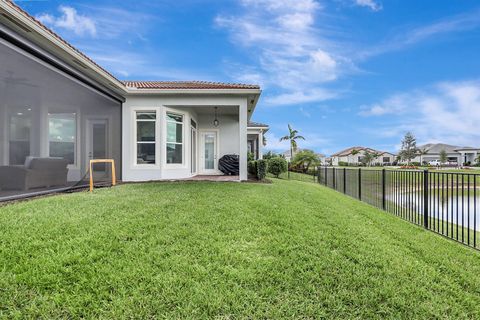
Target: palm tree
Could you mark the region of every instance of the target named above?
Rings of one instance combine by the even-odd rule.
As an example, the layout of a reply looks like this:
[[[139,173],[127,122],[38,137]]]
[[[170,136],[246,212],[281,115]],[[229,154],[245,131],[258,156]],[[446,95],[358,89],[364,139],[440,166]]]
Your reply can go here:
[[[359,154],[360,151],[356,149],[353,149],[351,152],[351,156],[355,156],[355,155]],[[354,159],[352,162],[356,163],[355,162]]]
[[[428,154],[429,149],[425,148],[423,148],[418,150],[418,154],[420,155],[420,165],[423,165],[423,156]]]
[[[296,166],[301,167],[303,172],[305,173],[309,171],[310,166],[317,166],[320,162],[320,160],[318,156],[314,151],[305,149],[296,154],[294,160],[293,158],[292,163]]]
[[[290,159],[293,160],[294,155],[294,151],[295,153],[297,149],[297,142],[296,140],[300,139],[304,140],[306,139],[302,136],[298,135],[298,131],[291,128],[290,124],[288,124],[289,134],[280,138],[280,141],[290,141]]]

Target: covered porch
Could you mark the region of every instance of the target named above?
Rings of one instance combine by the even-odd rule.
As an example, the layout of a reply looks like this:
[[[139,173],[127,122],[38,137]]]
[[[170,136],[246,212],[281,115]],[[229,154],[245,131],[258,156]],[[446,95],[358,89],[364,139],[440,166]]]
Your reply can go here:
[[[41,60],[50,54],[38,51],[35,55],[2,38],[0,44],[0,201],[33,195],[64,190],[80,184],[84,184],[89,160],[93,158],[114,158],[119,168],[121,164],[120,151],[121,147],[121,100],[75,78],[76,71],[63,64],[61,69]],[[103,175],[111,176],[110,167],[98,166],[96,174],[98,179]],[[121,173],[118,169],[116,177],[121,178]],[[62,61],[55,61],[60,65]]]

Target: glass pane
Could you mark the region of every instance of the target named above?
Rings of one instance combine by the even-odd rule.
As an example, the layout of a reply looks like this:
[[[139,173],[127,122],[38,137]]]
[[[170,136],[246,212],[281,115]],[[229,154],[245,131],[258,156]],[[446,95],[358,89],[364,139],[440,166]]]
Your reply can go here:
[[[182,143],[183,141],[183,125],[177,123],[167,122],[167,142],[171,142]]]
[[[196,161],[197,156],[196,147],[196,131],[192,129],[191,132],[191,172],[194,173],[196,172]]]
[[[152,122],[141,121],[137,121],[137,141],[147,141],[152,142],[150,141],[155,141],[155,122],[151,121]]]
[[[156,112],[137,112],[137,119],[143,120],[141,119],[148,120],[155,120],[156,118]]]
[[[215,135],[213,134],[206,134],[205,137],[205,169],[209,169],[212,170],[214,169],[215,143]]]
[[[107,133],[105,124],[92,124],[92,148],[93,146],[92,155],[93,159],[103,159],[107,158],[107,146],[106,137]],[[103,163],[97,163],[93,165],[93,171],[97,172],[98,171],[102,172],[106,171],[107,165]]]
[[[137,145],[137,164],[155,164],[155,143],[140,143],[138,144]]]
[[[31,120],[29,116],[20,114],[11,117],[10,120],[9,153],[9,164],[13,165],[17,165],[24,164],[27,156],[30,155],[30,138]]]
[[[174,144],[168,143],[167,146],[167,163],[172,164],[181,164],[182,162],[182,147],[184,147],[180,144]]]
[[[76,130],[76,125],[75,114],[49,114],[49,153],[50,157],[60,157],[68,160],[69,164],[75,164],[75,152]]]
[[[170,121],[183,122],[183,116],[181,115],[179,115],[171,113],[167,113],[167,121]]]

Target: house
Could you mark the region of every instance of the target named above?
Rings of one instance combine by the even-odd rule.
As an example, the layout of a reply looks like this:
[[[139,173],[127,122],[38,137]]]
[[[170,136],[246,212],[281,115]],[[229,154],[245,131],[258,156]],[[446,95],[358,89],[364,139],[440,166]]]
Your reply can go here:
[[[195,81],[121,81],[10,1],[0,0],[0,198],[61,189],[84,183],[90,160],[108,158],[115,159],[117,178],[126,181],[140,181],[190,178],[197,175],[221,175],[218,164],[222,156],[232,154],[239,155],[239,175],[232,179],[247,180],[247,149],[255,152],[257,159],[262,157],[263,135],[268,129],[268,125],[252,122],[252,116],[261,93],[260,87],[256,85]],[[94,167],[95,176],[99,178],[109,175],[110,166],[99,164]]]
[[[251,152],[254,156],[255,160],[263,158],[263,147],[266,141],[264,137],[265,133],[269,130],[269,126],[265,124],[257,122],[249,121],[247,131],[247,142],[248,152]]]
[[[471,164],[475,163],[477,158],[480,153],[480,148],[470,147],[464,147],[452,145],[441,143],[431,143],[418,146],[418,150],[424,151],[424,153],[420,152],[411,162],[418,162],[423,164],[432,161],[436,160],[440,160],[440,153],[444,150],[447,155],[447,162],[456,164],[460,166],[461,165],[470,163]]]
[[[361,164],[366,151],[377,154],[379,156],[372,160],[371,165],[391,165],[396,160],[396,156],[393,154],[388,152],[376,150],[375,149],[359,146],[355,146],[342,150],[330,156],[332,165],[336,166],[343,165],[356,165]]]
[[[286,162],[291,162],[292,158],[291,156],[291,152],[290,150],[286,150],[286,151],[282,153],[282,156],[288,161]],[[320,153],[316,153],[319,159],[322,164],[325,164],[326,158],[326,156],[325,155]],[[308,149],[304,149],[298,148],[300,149],[297,149],[296,153],[300,152]]]

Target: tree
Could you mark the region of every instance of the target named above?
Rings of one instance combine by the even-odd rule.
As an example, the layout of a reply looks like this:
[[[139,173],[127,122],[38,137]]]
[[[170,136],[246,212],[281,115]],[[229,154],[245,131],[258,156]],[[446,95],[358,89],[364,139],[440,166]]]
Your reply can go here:
[[[304,140],[306,139],[302,136],[298,135],[298,131],[291,128],[290,124],[288,124],[288,126],[289,134],[284,136],[280,138],[280,141],[289,141],[290,143],[290,159],[293,159],[294,157],[294,152],[296,152],[297,148],[297,140],[300,139]]]
[[[417,154],[419,149],[417,148],[416,143],[416,139],[414,135],[410,132],[407,132],[404,137],[402,141],[402,146],[400,151],[399,154],[402,160],[402,161],[406,161],[409,166],[411,161]]]
[[[356,149],[354,149],[351,151],[351,155],[354,156],[358,154],[359,154],[360,151]],[[354,158],[352,162],[355,162]]]
[[[476,164],[480,164],[480,154],[475,158]]]
[[[275,157],[270,159],[269,159],[267,163],[267,171],[273,175],[278,178],[280,174],[285,172],[288,170],[288,166],[287,162],[284,158],[280,157]]]
[[[361,159],[361,163],[366,166],[369,166],[370,164],[374,159],[375,154],[367,149],[365,149],[364,153]]]
[[[320,160],[318,156],[314,151],[305,149],[296,154],[292,162],[295,165],[301,168],[303,172],[307,172],[311,165],[317,166],[320,162]]]
[[[423,165],[423,156],[428,154],[429,149],[425,148],[420,149],[418,151],[419,156],[420,154],[420,164]]]
[[[447,152],[443,149],[441,150],[439,155],[441,164],[445,164],[446,163],[448,159],[447,156]]]
[[[263,155],[263,159],[268,160],[275,157],[279,157],[279,155],[272,151],[269,151]]]

